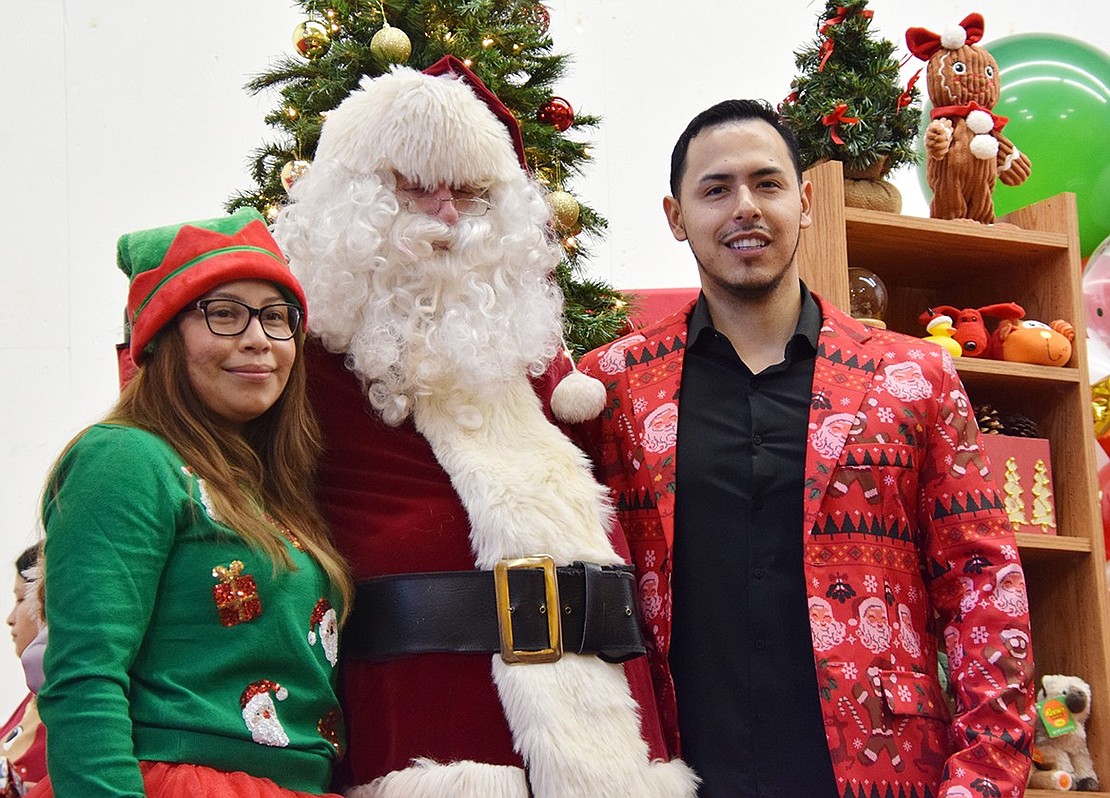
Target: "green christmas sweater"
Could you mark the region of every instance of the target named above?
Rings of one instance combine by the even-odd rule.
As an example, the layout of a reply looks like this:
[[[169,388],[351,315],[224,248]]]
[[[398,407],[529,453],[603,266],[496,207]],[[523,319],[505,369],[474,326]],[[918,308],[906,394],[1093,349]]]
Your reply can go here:
[[[44,507],[47,615],[51,634],[45,657],[45,683],[39,695],[40,714],[49,731],[48,768],[57,798],[143,798],[139,760],[191,763],[268,778],[289,789],[323,793],[343,744],[342,722],[335,692],[338,596],[317,562],[290,542],[286,544],[296,569],[279,568],[212,517],[204,484],[162,438],[134,427],[101,424],[91,427],[63,457],[46,492]]]

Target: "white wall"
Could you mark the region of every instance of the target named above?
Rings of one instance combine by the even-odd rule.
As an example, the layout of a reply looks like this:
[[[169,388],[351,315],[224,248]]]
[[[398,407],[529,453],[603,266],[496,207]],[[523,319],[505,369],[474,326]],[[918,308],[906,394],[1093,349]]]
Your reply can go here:
[[[286,0],[194,0],[156,3],[137,0],[36,0],[5,3],[5,46],[0,49],[0,95],[4,99],[0,154],[7,188],[0,201],[0,432],[0,484],[5,486],[0,524],[0,595],[9,588],[8,564],[32,537],[42,479],[52,459],[72,435],[107,409],[116,394],[115,351],[127,282],[114,266],[115,240],[126,231],[218,214],[233,191],[249,186],[247,155],[269,134],[261,118],[278,103],[275,96],[248,97],[241,85],[291,49],[291,31],[304,15]],[[661,210],[672,143],[692,115],[722,98],[750,96],[780,101],[795,73],[793,51],[814,37],[820,0],[696,0],[682,4],[657,0],[550,0],[555,49],[575,56],[570,74],[557,89],[576,109],[605,117],[594,138],[594,163],[572,189],[610,220],[611,230],[592,261],[594,273],[621,288],[693,285],[697,279],[690,256],[669,236]],[[1017,33],[1045,32],[1069,35],[1110,52],[1110,6],[1100,0],[1056,0],[1049,9],[1035,0],[936,0],[928,4],[872,0],[876,28],[903,49],[904,30],[917,24],[938,31],[974,10],[985,14],[986,41]],[[23,694],[18,662],[0,649],[0,714]],[[894,176],[903,194],[905,214],[928,215],[914,170]]]

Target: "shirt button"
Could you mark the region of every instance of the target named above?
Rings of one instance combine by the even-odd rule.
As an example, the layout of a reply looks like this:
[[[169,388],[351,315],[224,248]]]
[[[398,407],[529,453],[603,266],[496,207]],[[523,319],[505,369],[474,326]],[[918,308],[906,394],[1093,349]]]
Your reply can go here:
[[[757,639],[754,644],[755,648],[760,651],[764,650],[766,647],[766,642],[762,639]]]
[[[756,445],[761,445],[763,441],[762,436],[757,434],[753,436],[753,443]]]
[[[764,569],[761,567],[755,567],[753,570],[753,574],[757,579],[761,579],[764,577],[765,573]]]

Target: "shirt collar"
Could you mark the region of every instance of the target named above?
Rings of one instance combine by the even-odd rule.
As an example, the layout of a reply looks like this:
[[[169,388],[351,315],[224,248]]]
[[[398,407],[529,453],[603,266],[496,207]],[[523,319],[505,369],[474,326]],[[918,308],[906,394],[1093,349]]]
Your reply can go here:
[[[802,305],[798,320],[793,334],[786,347],[786,358],[792,359],[816,353],[821,324],[821,314],[819,305],[803,281],[799,281]],[[701,292],[688,322],[688,345],[693,346],[706,331],[715,332],[705,295]],[[808,343],[808,348],[803,348],[803,343]]]

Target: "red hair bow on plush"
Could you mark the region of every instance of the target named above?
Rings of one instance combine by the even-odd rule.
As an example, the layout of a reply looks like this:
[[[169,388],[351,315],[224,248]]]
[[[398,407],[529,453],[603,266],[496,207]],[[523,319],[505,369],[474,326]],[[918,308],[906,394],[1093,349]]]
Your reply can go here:
[[[937,51],[943,47],[947,49],[957,49],[965,44],[974,44],[980,40],[984,33],[984,21],[982,15],[978,13],[970,13],[959,25],[963,30],[965,34],[962,41],[952,41],[952,31],[946,31],[943,37],[924,28],[916,27],[909,28],[906,32],[906,39],[907,47],[913,55],[922,60],[929,60]]]

